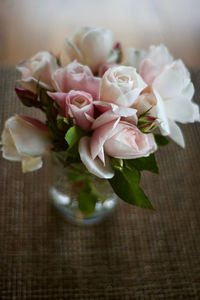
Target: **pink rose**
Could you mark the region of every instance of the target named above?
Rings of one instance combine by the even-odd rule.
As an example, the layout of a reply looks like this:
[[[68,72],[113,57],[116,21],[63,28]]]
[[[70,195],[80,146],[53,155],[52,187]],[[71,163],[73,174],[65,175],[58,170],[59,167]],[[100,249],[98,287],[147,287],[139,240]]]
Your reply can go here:
[[[34,56],[29,59],[22,62],[18,65],[16,69],[20,71],[22,75],[22,79],[20,81],[21,84],[24,88],[29,90],[35,93],[38,85],[48,90],[53,90],[53,86],[52,77],[53,73],[58,69],[58,66],[56,61],[56,57],[51,54],[48,52],[39,52]]]
[[[129,107],[133,105],[138,96],[141,92],[146,86],[145,82],[143,80],[137,72],[135,68],[126,66],[117,66],[111,68],[107,70],[103,76],[100,87],[100,100],[113,103],[119,106]]]
[[[156,151],[157,147],[152,134],[145,134],[140,131],[136,126],[123,121],[119,121],[119,118],[116,122],[116,120],[106,124],[96,129],[93,134],[91,138],[91,155],[94,160],[100,153],[100,158],[103,159],[102,152],[104,150],[106,154],[112,157],[123,159],[130,159],[142,157],[147,156]]]
[[[99,88],[100,82],[100,78],[93,76],[93,75],[89,67],[80,64],[76,61],[74,61],[63,68],[59,68],[53,75],[54,83],[56,91],[60,92],[64,92],[66,93],[70,91],[71,90],[75,90],[84,91],[91,94],[96,101],[98,98]]]
[[[48,95],[55,100],[58,104],[65,112],[65,114],[67,118],[71,117],[74,118],[75,123],[81,128],[86,131],[90,130],[94,115],[94,111],[93,100],[91,94],[81,91],[76,91],[72,90],[68,93],[50,93],[49,91]]]

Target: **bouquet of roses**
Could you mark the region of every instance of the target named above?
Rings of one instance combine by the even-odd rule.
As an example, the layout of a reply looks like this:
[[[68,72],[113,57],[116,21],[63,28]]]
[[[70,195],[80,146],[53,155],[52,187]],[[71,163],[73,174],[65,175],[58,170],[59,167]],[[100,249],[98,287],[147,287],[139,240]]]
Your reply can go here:
[[[147,170],[158,174],[158,169],[154,153],[160,145],[166,145],[169,141],[166,137],[170,138],[183,148],[185,146],[183,134],[176,122],[184,123],[200,121],[199,107],[192,100],[194,89],[189,72],[181,60],[174,60],[164,45],[151,46],[147,52],[129,48],[126,62],[122,63],[122,50],[119,43],[113,43],[112,33],[108,30],[99,28],[83,27],[76,32],[73,37],[65,41],[66,52],[70,60],[69,64],[62,66],[59,58],[48,52],[40,52],[31,58],[19,64],[17,68],[21,73],[20,87],[15,87],[16,94],[23,104],[28,107],[34,107],[44,112],[46,118],[45,123],[27,116],[15,115],[7,120],[2,135],[2,149],[4,158],[14,161],[21,161],[23,172],[32,171],[38,169],[42,166],[42,156],[49,151],[59,154],[66,170],[73,170],[72,166],[76,164],[82,164],[82,175],[80,180],[86,192],[85,202],[90,201],[90,191],[94,200],[94,195],[99,196],[94,190],[90,182],[90,174],[108,180],[116,194],[125,201],[144,208],[152,208],[151,204],[139,185],[141,170]],[[71,175],[71,180],[79,180]]]

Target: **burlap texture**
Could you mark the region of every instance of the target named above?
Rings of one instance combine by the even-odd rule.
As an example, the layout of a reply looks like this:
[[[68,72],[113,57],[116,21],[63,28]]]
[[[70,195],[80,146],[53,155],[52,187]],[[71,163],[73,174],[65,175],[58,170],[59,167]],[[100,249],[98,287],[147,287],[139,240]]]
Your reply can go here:
[[[0,285],[0,300],[9,300],[36,299],[34,300],[90,299],[199,299],[200,295],[200,157],[200,124],[182,126],[187,146],[185,151],[173,143],[157,152],[157,156],[160,169],[160,176],[144,173],[142,184],[156,210],[150,211],[134,207],[122,202],[110,219],[99,225],[85,228],[72,225],[64,220],[56,211],[48,199],[47,187],[48,183],[48,166],[39,171],[23,175],[19,164],[6,161],[0,158]],[[16,75],[14,68],[6,67],[0,67],[0,130],[2,130],[5,119],[15,113],[30,112],[20,104],[13,91]],[[199,102],[200,94],[200,71],[196,71],[191,74],[196,88],[195,100]]]

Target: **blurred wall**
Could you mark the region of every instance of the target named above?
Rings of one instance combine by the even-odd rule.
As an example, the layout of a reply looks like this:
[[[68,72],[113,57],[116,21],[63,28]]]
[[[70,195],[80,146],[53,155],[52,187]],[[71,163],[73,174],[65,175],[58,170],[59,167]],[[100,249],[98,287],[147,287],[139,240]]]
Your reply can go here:
[[[0,0],[0,63],[15,64],[21,60],[27,58],[41,50],[51,50],[58,54],[63,45],[63,41],[66,36],[70,36],[78,27],[86,25],[106,27],[110,29],[114,32],[115,40],[121,41],[124,47],[133,46],[137,48],[146,48],[151,44],[163,43],[167,45],[174,56],[182,58],[187,65],[195,67],[200,66],[200,0],[110,0],[14,0]]]

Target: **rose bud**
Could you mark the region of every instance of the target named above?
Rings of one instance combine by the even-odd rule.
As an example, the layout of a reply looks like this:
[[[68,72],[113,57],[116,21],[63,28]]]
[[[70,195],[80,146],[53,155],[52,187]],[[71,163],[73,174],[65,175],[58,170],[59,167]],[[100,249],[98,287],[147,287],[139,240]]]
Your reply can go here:
[[[24,61],[17,65],[17,70],[21,73],[22,79],[21,77],[20,83],[23,87],[28,89],[35,93],[36,91],[37,93],[38,88],[41,88],[49,90],[53,90],[54,89],[53,85],[52,76],[54,72],[58,69],[58,67],[55,56],[46,51],[42,51],[44,52],[39,52],[35,55],[29,59]]]
[[[149,116],[145,115],[147,116],[143,116],[138,119],[138,127],[142,132],[147,133],[151,133],[154,129],[158,127],[157,118],[150,116]]]
[[[32,92],[28,90],[23,88],[15,87],[15,91],[18,97],[24,105],[29,107],[36,106],[37,106],[37,99],[36,95]]]

